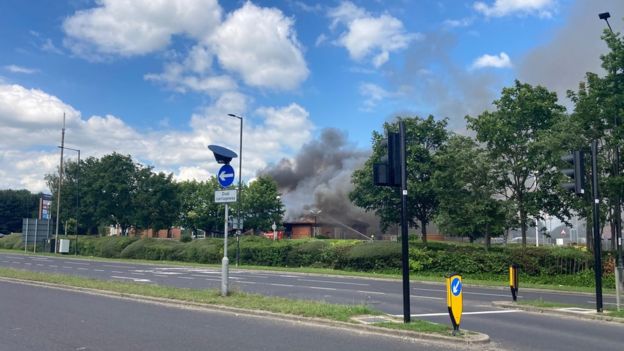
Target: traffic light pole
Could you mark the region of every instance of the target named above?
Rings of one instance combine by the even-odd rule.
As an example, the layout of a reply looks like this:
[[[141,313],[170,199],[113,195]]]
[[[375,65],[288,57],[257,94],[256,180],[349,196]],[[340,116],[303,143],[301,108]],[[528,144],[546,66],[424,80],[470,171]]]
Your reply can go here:
[[[404,323],[410,323],[411,319],[410,296],[409,269],[409,243],[407,223],[407,181],[406,158],[405,125],[404,121],[400,121],[399,127],[400,143],[400,154],[401,190],[401,232],[402,254],[402,272],[403,294],[403,303]]]
[[[593,140],[591,145],[592,161],[592,183],[593,205],[593,225],[594,247],[594,261],[596,301],[596,308],[597,312],[603,312],[602,286],[602,274],[601,251],[600,223],[599,206],[600,203],[598,187],[597,160],[597,140]]]

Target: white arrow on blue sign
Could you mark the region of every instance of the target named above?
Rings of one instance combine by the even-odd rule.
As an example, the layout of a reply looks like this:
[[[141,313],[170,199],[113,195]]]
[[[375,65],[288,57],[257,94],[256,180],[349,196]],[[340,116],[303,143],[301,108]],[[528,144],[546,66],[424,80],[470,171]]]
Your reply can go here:
[[[217,174],[217,178],[220,185],[225,188],[229,186],[233,183],[235,176],[234,170],[232,166],[228,164],[224,164],[219,170]]]
[[[458,296],[461,292],[462,288],[462,286],[461,282],[459,278],[455,278],[451,283],[451,289],[452,293],[454,296]]]

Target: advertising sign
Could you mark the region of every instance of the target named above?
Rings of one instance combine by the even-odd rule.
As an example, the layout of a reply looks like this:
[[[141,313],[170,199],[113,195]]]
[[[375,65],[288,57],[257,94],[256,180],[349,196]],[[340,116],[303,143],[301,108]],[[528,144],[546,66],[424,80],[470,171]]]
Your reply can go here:
[[[39,218],[40,220],[44,220],[51,219],[51,214],[52,196],[48,194],[42,194],[40,198],[39,209]]]

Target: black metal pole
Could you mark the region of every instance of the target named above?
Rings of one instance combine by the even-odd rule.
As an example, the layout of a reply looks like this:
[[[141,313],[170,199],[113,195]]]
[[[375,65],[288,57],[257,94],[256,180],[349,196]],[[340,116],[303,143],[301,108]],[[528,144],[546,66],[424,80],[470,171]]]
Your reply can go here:
[[[406,146],[405,125],[404,121],[400,121],[399,125],[400,143],[401,182],[401,232],[402,254],[402,272],[403,294],[403,305],[404,323],[410,323],[411,319],[410,296],[409,271],[409,253],[407,219],[407,181],[406,158]]]
[[[599,203],[600,203],[598,187],[597,158],[597,140],[592,140],[591,148],[592,156],[592,183],[593,205],[593,225],[594,247],[594,261],[596,301],[596,308],[597,312],[603,312],[602,286],[602,275],[601,252],[600,220],[599,210],[600,211]]]

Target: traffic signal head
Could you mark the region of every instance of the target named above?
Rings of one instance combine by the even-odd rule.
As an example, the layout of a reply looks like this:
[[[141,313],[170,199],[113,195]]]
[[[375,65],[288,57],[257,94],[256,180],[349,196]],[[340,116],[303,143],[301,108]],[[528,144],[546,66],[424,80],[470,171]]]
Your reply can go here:
[[[388,132],[387,138],[381,140],[380,146],[386,149],[387,151],[386,155],[382,156],[380,162],[373,164],[373,176],[374,184],[380,186],[388,186],[397,187],[401,186],[401,175],[400,152],[400,138],[399,133]]]
[[[563,157],[562,156],[562,160],[566,162],[569,168],[562,169],[560,172],[569,178],[570,182],[562,184],[562,187],[567,190],[572,191],[576,194],[580,195],[584,194],[584,172],[584,156],[582,151],[574,151],[574,152]]]

